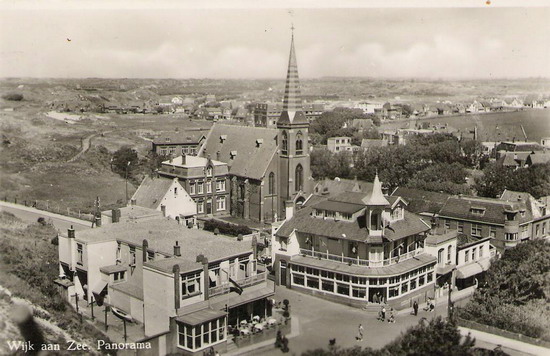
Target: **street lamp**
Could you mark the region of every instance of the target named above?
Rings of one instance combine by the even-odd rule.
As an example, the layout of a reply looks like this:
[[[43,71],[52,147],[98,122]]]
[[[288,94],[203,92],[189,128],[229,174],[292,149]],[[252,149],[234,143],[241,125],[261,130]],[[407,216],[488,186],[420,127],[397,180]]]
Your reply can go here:
[[[129,161],[128,161],[126,166],[125,175],[125,182],[126,200],[127,205],[128,203],[128,186],[127,182],[128,178],[128,172],[129,166],[131,162]]]

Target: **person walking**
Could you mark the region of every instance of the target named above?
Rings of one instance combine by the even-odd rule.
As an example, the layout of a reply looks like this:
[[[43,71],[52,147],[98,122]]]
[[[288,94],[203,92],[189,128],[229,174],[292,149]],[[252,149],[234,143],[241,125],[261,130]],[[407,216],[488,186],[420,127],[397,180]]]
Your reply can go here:
[[[416,300],[415,300],[413,304],[413,309],[415,317],[416,316],[418,315],[418,304]]]
[[[381,321],[385,321],[386,310],[384,306],[382,306],[381,313]]]
[[[359,324],[358,329],[358,334],[356,338],[357,341],[362,341],[363,339],[363,335],[364,329],[362,325],[363,324]]]
[[[390,308],[390,311],[388,321],[390,323],[395,323],[395,319],[394,310],[393,308]]]

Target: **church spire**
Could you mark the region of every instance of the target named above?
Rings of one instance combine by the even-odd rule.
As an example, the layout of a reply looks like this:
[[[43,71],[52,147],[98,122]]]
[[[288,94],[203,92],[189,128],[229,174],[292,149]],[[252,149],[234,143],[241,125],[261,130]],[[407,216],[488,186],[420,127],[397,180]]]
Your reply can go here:
[[[366,205],[373,206],[383,206],[390,205],[386,198],[385,198],[383,193],[382,190],[382,186],[377,173],[376,175],[373,184],[372,192],[371,192],[370,196],[368,196],[366,203]]]
[[[283,124],[307,123],[307,119],[302,111],[302,103],[300,87],[294,41],[294,26],[292,25],[291,45],[289,59],[283,104],[283,109],[280,117],[278,123]]]

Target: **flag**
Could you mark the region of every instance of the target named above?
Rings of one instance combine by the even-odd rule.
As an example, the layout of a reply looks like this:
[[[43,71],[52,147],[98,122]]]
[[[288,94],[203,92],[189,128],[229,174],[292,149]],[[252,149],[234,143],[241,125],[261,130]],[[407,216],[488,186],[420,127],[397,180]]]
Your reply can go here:
[[[233,286],[230,287],[230,291],[233,291],[241,295],[243,291],[243,288],[235,281],[231,278],[229,278],[229,281]]]

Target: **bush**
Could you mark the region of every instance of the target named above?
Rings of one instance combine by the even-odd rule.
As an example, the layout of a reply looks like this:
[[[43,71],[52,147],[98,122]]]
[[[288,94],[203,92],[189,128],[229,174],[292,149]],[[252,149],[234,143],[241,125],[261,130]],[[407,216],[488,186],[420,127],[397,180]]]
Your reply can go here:
[[[216,232],[226,235],[234,236],[251,234],[252,230],[248,227],[244,225],[239,225],[221,222],[213,219],[204,222],[204,230],[209,231]]]
[[[6,100],[13,101],[22,101],[24,98],[22,94],[16,93],[9,93],[2,96],[2,98]]]

